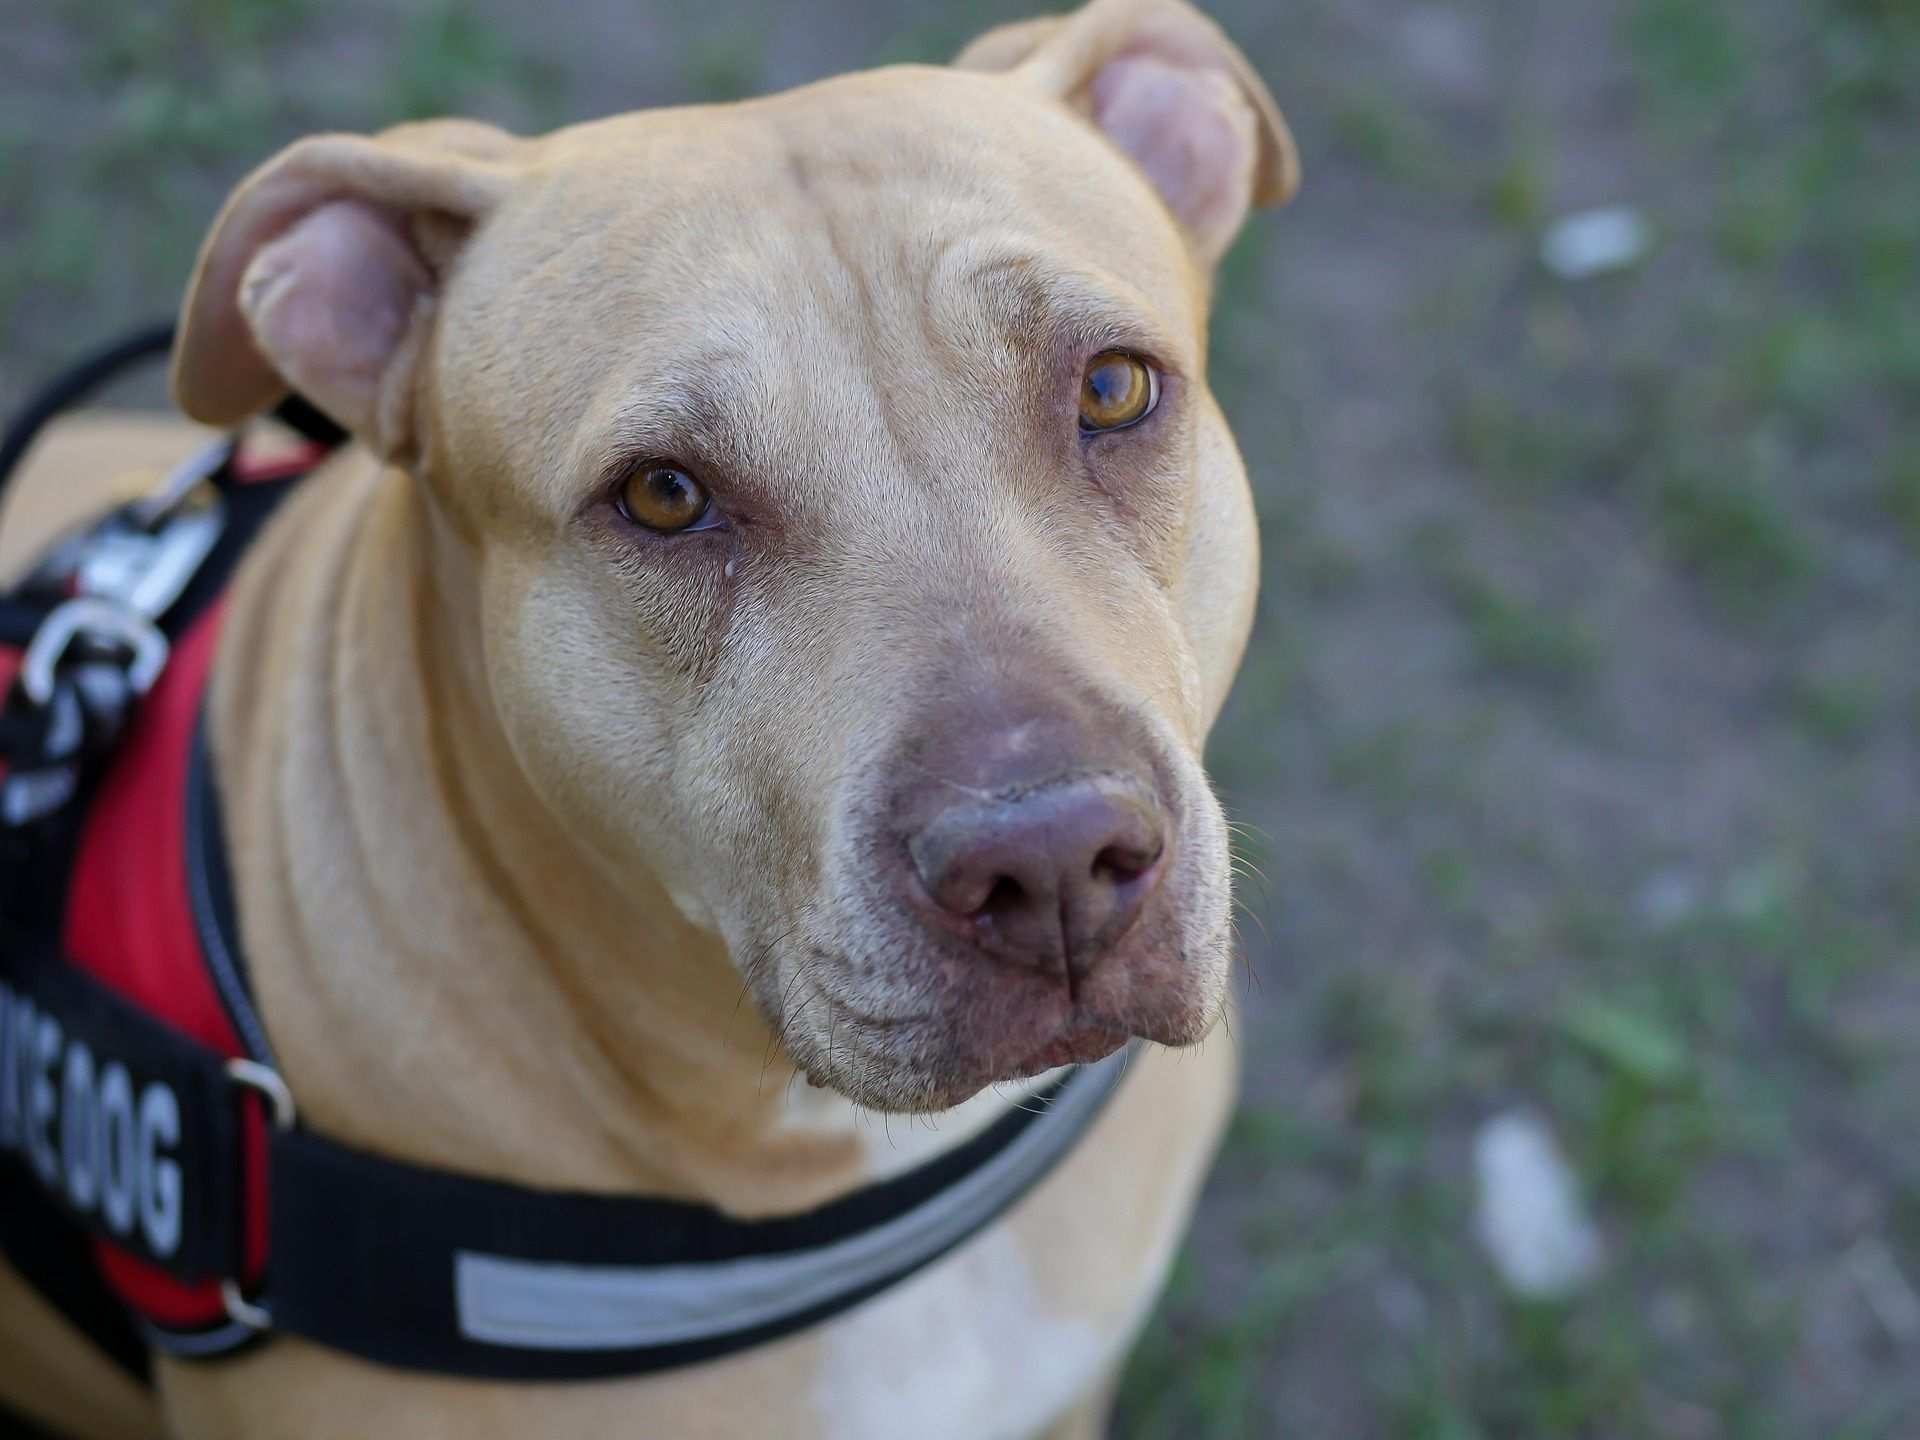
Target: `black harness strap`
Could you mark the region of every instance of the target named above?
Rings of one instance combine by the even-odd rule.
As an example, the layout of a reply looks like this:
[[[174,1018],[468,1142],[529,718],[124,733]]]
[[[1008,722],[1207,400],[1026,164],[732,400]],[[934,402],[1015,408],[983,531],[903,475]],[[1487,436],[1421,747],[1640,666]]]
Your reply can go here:
[[[266,1303],[277,1327],[373,1360],[407,1368],[496,1379],[547,1380],[636,1375],[732,1354],[838,1315],[937,1259],[996,1219],[1050,1169],[1103,1105],[1119,1073],[1118,1063],[1076,1073],[1010,1112],[977,1137],[917,1169],[800,1216],[740,1222],[709,1207],[664,1200],[547,1192],[407,1166],[351,1150],[299,1129],[277,1135],[272,1149],[276,1213]]]
[[[48,949],[26,945],[10,948],[0,986],[0,1149],[76,1220],[141,1259],[185,1281],[238,1273],[239,1094],[225,1072],[225,1058],[158,1022]]]

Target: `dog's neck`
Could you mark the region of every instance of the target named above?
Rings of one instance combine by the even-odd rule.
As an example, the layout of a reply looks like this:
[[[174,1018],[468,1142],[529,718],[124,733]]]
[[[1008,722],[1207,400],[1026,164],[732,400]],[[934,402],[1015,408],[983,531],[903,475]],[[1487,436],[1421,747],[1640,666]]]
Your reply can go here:
[[[457,544],[441,538],[422,486],[346,456],[309,481],[262,538],[233,587],[215,680],[214,734],[249,963],[275,1048],[307,1122],[342,1139],[419,1161],[548,1186],[666,1194],[710,1200],[740,1214],[803,1208],[869,1179],[880,1120],[808,1090],[779,1049],[717,938],[691,926],[646,877],[610,873],[532,791],[488,705]],[[988,1099],[930,1143],[953,1143],[999,1102]]]

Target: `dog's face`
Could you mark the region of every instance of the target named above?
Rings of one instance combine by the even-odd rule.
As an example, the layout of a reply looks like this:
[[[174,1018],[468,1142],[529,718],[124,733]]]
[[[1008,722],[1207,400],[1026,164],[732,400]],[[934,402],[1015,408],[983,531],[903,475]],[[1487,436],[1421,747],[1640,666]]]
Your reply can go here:
[[[1205,1036],[1222,1008],[1230,951],[1228,842],[1199,754],[1246,640],[1256,568],[1246,477],[1204,378],[1206,272],[1256,194],[1288,185],[1285,133],[1213,30],[1182,6],[1103,2],[1070,21],[988,36],[972,61],[1015,76],[914,68],[855,75],[743,106],[636,114],[522,142],[469,126],[416,128],[376,143],[392,153],[298,159],[247,217],[244,188],[208,245],[179,364],[182,399],[213,419],[260,403],[225,363],[196,389],[194,327],[243,324],[272,391],[291,381],[412,470],[432,495],[443,584],[470,611],[485,691],[528,778],[613,874],[647,874],[693,919],[718,931],[793,1059],[815,1080],[881,1109],[942,1109],[995,1082],[1106,1054],[1135,1035],[1177,1046]],[[363,338],[313,337],[346,312]]]

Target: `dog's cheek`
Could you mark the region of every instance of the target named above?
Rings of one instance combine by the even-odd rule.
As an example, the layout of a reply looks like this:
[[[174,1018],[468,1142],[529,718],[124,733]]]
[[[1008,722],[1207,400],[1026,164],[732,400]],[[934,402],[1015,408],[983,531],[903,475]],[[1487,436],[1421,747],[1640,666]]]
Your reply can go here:
[[[1187,549],[1195,491],[1197,449],[1193,424],[1174,398],[1194,387],[1169,383],[1170,396],[1161,403],[1170,412],[1149,417],[1138,433],[1124,432],[1095,438],[1087,447],[1085,462],[1094,482],[1105,495],[1130,554],[1162,590],[1176,585]]]
[[[1200,397],[1204,414],[1197,442],[1190,516],[1179,582],[1174,592],[1181,622],[1197,666],[1199,734],[1204,741],[1226,699],[1252,631],[1259,578],[1259,530],[1244,464],[1231,434],[1210,395]]]
[[[616,872],[649,871],[689,921],[710,929],[714,919],[699,877],[712,871],[713,856],[699,852],[699,797],[688,795],[684,775],[699,769],[700,732],[690,715],[694,690],[682,656],[637,621],[628,595],[582,564],[556,561],[550,553],[530,561],[496,554],[486,563],[481,628],[486,689],[518,765],[551,811],[565,817]]]

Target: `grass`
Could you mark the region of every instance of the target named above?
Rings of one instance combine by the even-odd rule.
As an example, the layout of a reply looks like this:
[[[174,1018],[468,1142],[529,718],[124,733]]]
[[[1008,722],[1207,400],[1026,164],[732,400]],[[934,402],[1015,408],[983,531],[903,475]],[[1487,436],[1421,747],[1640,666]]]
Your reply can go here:
[[[1907,446],[1890,458],[1886,466],[1881,486],[1883,504],[1889,518],[1905,542],[1916,554],[1920,554],[1920,442],[1909,442]]]
[[[1446,139],[1415,109],[1408,107],[1392,94],[1360,92],[1349,96],[1335,116],[1336,133],[1342,146],[1356,161],[1400,182],[1425,188],[1443,185],[1459,171],[1446,152]]]
[[[1553,182],[1551,154],[1535,125],[1521,127],[1504,160],[1487,181],[1484,204],[1489,215],[1497,222],[1525,234],[1535,230],[1545,217]]]
[[[1781,603],[1805,579],[1813,561],[1791,515],[1779,501],[1735,478],[1729,481],[1684,471],[1657,481],[1652,488],[1651,515],[1656,534],[1677,566],[1697,579],[1724,610],[1742,616]]]
[[[407,120],[499,109],[503,93],[509,108],[548,113],[555,108],[557,77],[524,57],[519,47],[469,8],[446,0],[438,0],[417,13],[401,32],[386,89],[394,119]]]
[[[131,9],[98,0],[76,0],[72,10],[73,68],[90,109],[88,123],[42,133],[22,124],[0,135],[0,226],[9,236],[0,257],[0,317],[13,339],[8,372],[16,385],[131,324],[172,310],[208,220],[227,184],[297,135],[321,128],[374,130],[402,120],[444,114],[471,114],[527,126],[555,123],[561,110],[560,76],[492,22],[444,0],[402,6],[374,47],[378,58],[355,73],[288,62],[337,20],[310,0],[165,0]],[[57,191],[30,185],[29,156],[66,177]]]
[[[1504,1009],[1399,982],[1334,981],[1313,1024],[1323,1063],[1342,1077],[1334,1113],[1300,1102],[1252,1104],[1238,1117],[1227,1144],[1223,1183],[1255,1185],[1270,1201],[1242,1236],[1251,1267],[1244,1296],[1221,1318],[1190,1264],[1181,1271],[1126,1389],[1127,1436],[1261,1436],[1286,1433],[1256,1377],[1286,1379],[1289,1354],[1314,1349],[1317,1328],[1333,1325],[1365,1379],[1368,1406],[1386,1435],[1575,1436],[1717,1433],[1785,1439],[1803,1434],[1781,1406],[1786,1364],[1807,1321],[1807,1296],[1754,1272],[1739,1237],[1725,1231],[1700,1189],[1715,1169],[1792,1160],[1796,1083],[1769,1083],[1748,1048],[1761,1021],[1742,975],[1758,955],[1790,967],[1845,963],[1806,952],[1833,917],[1811,912],[1810,890],[1778,866],[1734,875],[1701,912],[1655,936],[1632,921],[1572,928],[1610,949],[1602,966],[1623,976],[1616,986]],[[1562,1304],[1504,1300],[1466,1237],[1469,1177],[1433,1165],[1437,1142],[1462,1110],[1519,1086],[1534,1091],[1562,1134],[1608,1231],[1608,1274],[1596,1290]],[[1864,1397],[1844,1433],[1895,1436],[1902,1412],[1884,1398]],[[1479,1013],[1480,1023],[1452,1029],[1447,1014]]]
[[[1383,724],[1322,730],[1327,791],[1307,803],[1377,815],[1360,839],[1307,857],[1277,905],[1311,906],[1314,887],[1379,906],[1404,868],[1421,905],[1413,945],[1461,952],[1460,965],[1425,966],[1403,952],[1301,962],[1303,1015],[1277,1024],[1323,1078],[1300,1093],[1253,1098],[1223,1161],[1223,1188],[1267,1198],[1253,1233],[1257,1272],[1308,1277],[1279,1311],[1176,1287],[1128,1388],[1126,1436],[1695,1437],[1906,1436],[1920,1426],[1920,1396],[1898,1346],[1870,1330],[1860,1343],[1887,1357],[1880,1382],[1816,1398],[1805,1380],[1809,1339],[1850,1296],[1828,1215],[1795,1195],[1812,1163],[1861,1174],[1910,1283],[1920,1283],[1920,1178],[1899,1159],[1913,1134],[1900,1045],[1837,1022],[1920,945],[1920,822],[1909,805],[1905,845],[1860,839],[1842,818],[1920,735],[1910,645],[1863,651],[1843,638],[1860,625],[1912,636],[1920,571],[1920,447],[1912,369],[1920,296],[1920,197],[1882,138],[1920,120],[1920,8],[1868,3],[1745,10],[1686,0],[1633,4],[1619,23],[1658,173],[1714,177],[1664,215],[1651,273],[1568,294],[1531,269],[1528,241],[1553,211],[1554,141],[1517,127],[1471,191],[1487,230],[1468,267],[1437,278],[1416,318],[1441,356],[1430,384],[1467,491],[1382,566],[1359,552],[1322,609],[1375,596],[1386,575],[1414,571],[1451,612],[1466,675],[1507,685],[1509,719],[1575,699],[1641,643],[1578,599],[1641,581],[1596,569],[1583,587],[1542,559],[1489,572],[1478,561],[1485,535],[1581,536],[1599,511],[1642,538],[1632,561],[1675,587],[1664,618],[1756,656],[1769,689],[1737,723],[1778,727],[1818,759],[1769,774],[1768,825],[1715,870],[1651,858],[1635,877],[1556,867],[1485,815],[1487,759],[1458,785],[1441,715],[1417,705]],[[1608,1238],[1606,1274],[1593,1291],[1547,1308],[1505,1300],[1464,1237],[1472,1178],[1444,1160],[1466,1125],[1517,1095],[1546,1112],[1568,1148]],[[1433,161],[1435,122],[1362,91],[1332,128],[1341,152],[1393,189]],[[1312,643],[1301,646],[1292,702],[1317,706]],[[1851,1115],[1852,1152],[1829,1150],[1831,1114]],[[1844,572],[1891,541],[1870,582]],[[1761,105],[1799,107],[1793,122],[1759,123]]]
[[[1879,695],[1873,688],[1856,683],[1808,678],[1792,685],[1788,700],[1789,712],[1812,740],[1835,750],[1852,749],[1869,734],[1882,707]]]
[[[1465,627],[1472,666],[1486,675],[1522,680],[1561,690],[1575,689],[1590,680],[1599,664],[1599,644],[1592,632],[1579,621],[1543,605],[1521,599],[1484,576],[1463,571],[1451,577],[1451,596]]]

